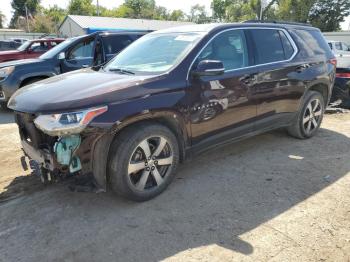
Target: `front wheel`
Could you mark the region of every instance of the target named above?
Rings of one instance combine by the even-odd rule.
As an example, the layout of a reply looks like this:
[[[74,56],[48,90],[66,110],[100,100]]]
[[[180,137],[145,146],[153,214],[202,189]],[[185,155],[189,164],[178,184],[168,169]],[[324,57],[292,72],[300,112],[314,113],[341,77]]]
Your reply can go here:
[[[319,92],[315,91],[310,91],[305,95],[304,103],[300,111],[294,121],[292,125],[287,128],[288,133],[292,136],[301,139],[305,139],[314,136],[320,127],[323,117],[325,108],[324,98]]]
[[[146,201],[158,195],[166,189],[173,179],[179,160],[179,149],[176,137],[169,129],[164,126],[157,124],[142,124],[128,127],[117,136],[112,144],[109,159],[109,181],[113,191],[129,199],[136,201]]]

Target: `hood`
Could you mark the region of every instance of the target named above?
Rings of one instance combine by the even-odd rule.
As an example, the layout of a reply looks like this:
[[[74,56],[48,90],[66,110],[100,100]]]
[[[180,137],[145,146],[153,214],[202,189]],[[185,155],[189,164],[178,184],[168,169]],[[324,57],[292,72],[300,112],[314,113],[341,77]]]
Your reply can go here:
[[[160,77],[161,76],[142,76],[124,75],[113,72],[95,71],[91,69],[84,69],[60,75],[37,82],[18,90],[11,98],[7,106],[15,111],[31,113],[57,113],[77,110],[101,105],[105,105],[143,96],[149,94],[153,90],[146,89],[143,85]]]
[[[15,66],[31,63],[36,63],[44,61],[40,59],[23,59],[21,60],[17,60],[11,61],[0,63],[0,68],[11,66]]]
[[[21,51],[15,50],[9,50],[7,51],[0,51],[0,56],[5,56],[10,55],[17,54],[21,53]]]

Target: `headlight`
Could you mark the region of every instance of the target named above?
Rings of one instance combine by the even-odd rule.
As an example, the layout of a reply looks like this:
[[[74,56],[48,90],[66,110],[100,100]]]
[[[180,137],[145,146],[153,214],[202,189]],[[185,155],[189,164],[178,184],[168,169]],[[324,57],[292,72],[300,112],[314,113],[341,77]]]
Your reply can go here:
[[[102,114],[108,110],[107,105],[102,107],[94,108],[73,112],[59,114],[43,115],[38,116],[34,121],[34,123],[38,129],[42,130],[45,133],[51,136],[59,136],[71,134],[77,134],[84,130],[87,125],[97,116]]]
[[[0,80],[4,79],[5,78],[12,73],[15,68],[14,66],[8,66],[10,67],[5,67],[0,69]]]

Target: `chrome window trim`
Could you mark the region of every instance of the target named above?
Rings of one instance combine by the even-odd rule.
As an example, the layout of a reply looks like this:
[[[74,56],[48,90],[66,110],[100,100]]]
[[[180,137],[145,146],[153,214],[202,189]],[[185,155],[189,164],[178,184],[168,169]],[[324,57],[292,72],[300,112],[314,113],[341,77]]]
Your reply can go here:
[[[261,64],[254,65],[235,69],[225,70],[225,74],[227,72],[232,72],[240,70],[245,69],[253,68],[267,65],[271,65],[281,63],[288,62],[294,59],[294,58],[298,52],[299,51],[297,46],[287,30],[283,28],[275,27],[241,27],[237,28],[232,28],[226,29],[214,35],[201,49],[195,57],[190,65],[189,69],[188,70],[186,80],[189,80],[189,77],[191,69],[194,63],[203,50],[212,42],[214,38],[215,38],[219,35],[226,32],[236,30],[246,30],[259,29],[261,30],[265,29],[272,30],[277,30],[282,31],[290,42],[294,50],[294,52],[290,58],[285,60],[278,61]]]

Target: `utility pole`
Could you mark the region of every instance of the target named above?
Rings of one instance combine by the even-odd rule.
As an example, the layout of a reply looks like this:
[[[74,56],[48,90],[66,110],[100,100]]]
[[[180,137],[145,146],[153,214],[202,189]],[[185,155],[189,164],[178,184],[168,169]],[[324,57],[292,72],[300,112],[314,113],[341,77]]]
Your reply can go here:
[[[97,0],[97,16],[100,16],[99,4],[99,0]]]
[[[29,29],[28,13],[27,4],[25,4],[26,19],[27,29],[28,34],[30,30]]]

